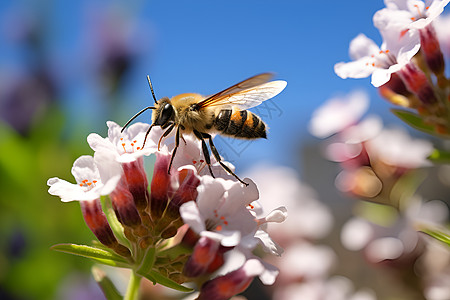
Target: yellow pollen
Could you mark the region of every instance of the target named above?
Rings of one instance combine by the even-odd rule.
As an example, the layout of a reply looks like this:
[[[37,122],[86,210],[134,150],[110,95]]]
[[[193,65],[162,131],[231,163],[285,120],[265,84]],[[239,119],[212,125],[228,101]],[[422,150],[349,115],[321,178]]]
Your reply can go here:
[[[216,231],[221,231],[222,230],[222,226],[220,225],[219,224],[216,228]]]

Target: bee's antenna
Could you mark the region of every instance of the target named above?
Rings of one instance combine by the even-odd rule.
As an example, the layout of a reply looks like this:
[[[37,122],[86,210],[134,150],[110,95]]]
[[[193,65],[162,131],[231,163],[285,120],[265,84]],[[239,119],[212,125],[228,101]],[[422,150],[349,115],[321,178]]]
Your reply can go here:
[[[149,109],[155,109],[155,107],[148,106],[150,107],[147,107],[143,109],[136,114],[128,121],[127,122],[123,127],[121,130],[121,134],[127,126],[137,117],[144,112]]]
[[[150,87],[153,98],[155,103],[157,103],[157,99],[156,99],[154,91],[152,85],[151,80],[149,75],[147,75],[148,82]]]

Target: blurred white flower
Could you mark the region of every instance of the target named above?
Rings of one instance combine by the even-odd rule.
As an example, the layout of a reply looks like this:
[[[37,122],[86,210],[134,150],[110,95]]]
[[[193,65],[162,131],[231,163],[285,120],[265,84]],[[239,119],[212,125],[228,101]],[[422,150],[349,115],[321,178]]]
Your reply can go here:
[[[313,112],[308,128],[311,134],[319,138],[325,138],[343,130],[348,127],[357,123],[358,121],[367,110],[369,105],[369,98],[366,92],[360,91],[354,91],[344,96],[332,98],[326,101],[323,105]]]
[[[431,165],[427,158],[433,150],[432,144],[426,140],[412,138],[403,128],[393,128],[391,129],[384,129],[381,133],[371,140],[367,141],[366,146],[371,157],[378,159],[389,165],[413,169],[414,168],[422,167]]]
[[[445,14],[447,15],[440,15],[440,17],[435,19],[433,23],[441,48],[442,52],[446,54],[450,54],[450,14]]]
[[[291,281],[306,280],[304,281],[315,280],[322,278],[327,278],[332,269],[337,261],[336,255],[332,249],[323,245],[314,245],[304,241],[297,241],[287,247],[283,256],[277,260],[277,266],[279,267],[281,274],[280,273],[281,280]]]
[[[299,299],[316,300],[377,300],[375,293],[371,290],[363,289],[356,291],[353,284],[349,279],[342,276],[336,276],[325,281],[313,281],[305,283],[301,283],[293,284],[283,289],[277,290],[273,298],[275,300],[295,300]]]
[[[440,225],[447,220],[449,214],[447,205],[441,201],[436,200],[425,202],[418,198],[410,199],[410,203],[404,212],[398,215],[394,223],[387,226],[378,225],[361,218],[355,217],[347,221],[341,231],[341,241],[346,248],[353,251],[363,251],[367,259],[372,263],[384,263],[390,261],[396,263],[402,263],[406,261],[413,262],[422,254],[424,253],[426,244],[421,233],[417,232],[417,227],[424,224],[433,225]]]
[[[288,218],[282,223],[272,224],[268,224],[268,232],[281,243],[282,240],[290,241],[294,238],[300,238],[315,239],[322,238],[330,231],[333,221],[332,216],[327,207],[318,200],[315,191],[301,182],[298,177],[295,171],[291,168],[266,164],[260,164],[248,171],[246,175],[254,180],[258,187],[260,192],[260,197],[258,201],[264,209],[258,216],[266,214],[282,205],[285,206],[288,212]]]

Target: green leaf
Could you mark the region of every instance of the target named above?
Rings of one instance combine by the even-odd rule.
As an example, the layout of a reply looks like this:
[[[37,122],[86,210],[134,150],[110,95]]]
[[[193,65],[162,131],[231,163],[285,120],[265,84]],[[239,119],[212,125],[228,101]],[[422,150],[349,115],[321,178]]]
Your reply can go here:
[[[99,285],[103,292],[107,300],[122,300],[123,298],[118,291],[111,280],[110,280],[102,270],[94,266],[91,270],[92,273],[94,278]]]
[[[428,159],[435,163],[439,163],[448,164],[450,163],[450,152],[442,150],[434,149],[430,156],[429,155]]]
[[[172,289],[183,292],[191,292],[194,290],[192,289],[184,286],[172,280],[153,270],[149,271],[151,272],[145,273],[138,272],[138,274],[146,278],[154,283],[154,284],[157,283]]]
[[[428,228],[423,228],[419,231],[421,231],[442,242],[450,246],[450,236],[449,234],[439,230]]]
[[[69,244],[58,244],[51,247],[51,249],[57,251],[76,255],[81,256],[92,259],[100,263],[111,266],[129,268],[130,266],[128,262],[122,257],[106,250],[90,246],[83,245]]]
[[[405,110],[401,109],[391,109],[391,112],[399,118],[410,126],[420,131],[424,132],[428,134],[442,138],[450,138],[450,136],[442,134],[437,133],[434,126],[427,124],[423,118],[419,115],[410,111]]]

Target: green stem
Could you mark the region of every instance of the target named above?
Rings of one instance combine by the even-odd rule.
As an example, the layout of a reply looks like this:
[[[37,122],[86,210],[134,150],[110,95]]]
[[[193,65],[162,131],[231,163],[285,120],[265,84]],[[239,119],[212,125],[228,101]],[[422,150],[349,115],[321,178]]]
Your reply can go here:
[[[139,290],[140,284],[142,277],[138,275],[133,271],[132,270],[130,277],[130,278],[124,300],[137,300],[139,296]]]

